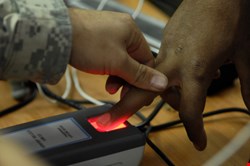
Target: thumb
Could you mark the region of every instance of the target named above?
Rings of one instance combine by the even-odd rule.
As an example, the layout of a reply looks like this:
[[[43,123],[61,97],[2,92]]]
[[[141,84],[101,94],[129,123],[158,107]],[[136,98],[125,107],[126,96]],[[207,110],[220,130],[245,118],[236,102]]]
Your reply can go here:
[[[136,87],[147,90],[158,92],[164,91],[167,87],[168,81],[167,77],[162,73],[146,65],[140,63],[130,57],[128,57],[128,59],[124,65],[125,66],[119,67],[120,72],[116,75],[123,79],[130,84]],[[117,84],[113,82],[109,84],[109,82],[107,82],[107,89],[112,89],[112,86],[118,86],[116,85],[120,83],[118,81]]]

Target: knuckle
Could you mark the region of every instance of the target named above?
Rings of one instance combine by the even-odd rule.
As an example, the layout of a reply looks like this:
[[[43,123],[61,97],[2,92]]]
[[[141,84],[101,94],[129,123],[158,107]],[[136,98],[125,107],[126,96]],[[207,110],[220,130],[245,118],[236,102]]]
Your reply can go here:
[[[121,15],[119,19],[120,20],[120,24],[127,33],[129,34],[133,32],[136,26],[134,21],[131,15],[126,13],[121,13]]]
[[[121,19],[120,17],[121,22],[122,22],[128,25],[134,25],[134,23],[133,19],[131,15],[127,13],[121,13]]]
[[[191,75],[195,81],[196,80],[198,82],[203,82],[207,81],[207,79],[210,74],[209,72],[208,74],[207,66],[208,66],[206,61],[201,59],[198,60],[192,59],[190,62],[191,67],[189,68]]]
[[[139,64],[138,69],[135,76],[134,83],[134,84],[138,84],[137,83],[145,81],[147,77],[147,68],[141,64]]]

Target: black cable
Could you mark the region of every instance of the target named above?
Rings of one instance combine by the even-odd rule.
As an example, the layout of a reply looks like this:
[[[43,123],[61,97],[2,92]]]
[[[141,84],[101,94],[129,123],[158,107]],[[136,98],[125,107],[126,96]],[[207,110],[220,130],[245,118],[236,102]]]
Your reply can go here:
[[[148,138],[149,133],[151,132],[158,131],[160,130],[169,128],[182,123],[182,121],[181,120],[177,120],[165,123],[160,125],[154,126],[150,125],[150,123],[159,111],[158,109],[159,109],[163,106],[161,102],[157,105],[158,107],[148,116],[151,118],[148,118],[138,127],[141,131],[145,133],[146,137],[146,141],[149,146],[158,154],[165,163],[171,166],[174,165],[172,161]],[[240,112],[245,114],[250,115],[250,113],[248,110],[240,108],[225,108],[227,109],[222,109],[205,113],[203,115],[204,118],[224,113],[235,112]]]
[[[37,95],[37,92],[34,84],[33,86],[31,83],[30,90],[30,95],[29,95],[21,101],[15,105],[14,105],[10,107],[0,111],[0,117],[4,116],[15,111],[17,111],[17,110],[22,108],[30,103],[35,99]]]
[[[161,157],[168,166],[174,166],[173,162],[157,147],[148,137],[146,137],[146,141],[149,146]]]
[[[161,109],[165,103],[162,99],[157,105],[150,115],[141,123],[136,126],[137,127],[139,128],[144,127],[144,126],[149,125],[150,121],[151,122]]]
[[[145,133],[146,141],[148,145],[153,149],[151,150],[154,150],[165,163],[170,166],[174,165],[172,161],[168,158],[166,154],[165,154],[151,141],[148,136],[152,128],[152,126],[144,126],[143,130],[142,127],[140,130]]]
[[[219,114],[233,112],[239,112],[244,113],[248,115],[250,115],[250,114],[249,110],[241,108],[224,108],[226,109],[221,109],[214,111],[208,112],[203,114],[203,117],[206,117]]]
[[[50,98],[58,101],[59,102],[69,106],[77,109],[78,110],[82,110],[87,109],[81,105],[66,99],[64,99],[61,97],[55,94],[46,87],[47,86],[41,85],[41,88],[43,92],[46,96]]]
[[[150,115],[146,118],[144,115],[139,112],[137,112],[137,116],[143,120],[143,122],[136,126],[139,129],[143,132],[145,133],[146,141],[148,145],[152,148],[166,164],[170,166],[174,166],[173,162],[153,143],[149,138],[148,136],[152,128],[152,125],[151,127],[150,123],[159,112],[165,103],[163,100],[161,100],[154,109]]]
[[[205,113],[203,115],[204,118],[211,116],[225,113],[236,112],[240,112],[245,114],[250,115],[250,112],[248,110],[240,108],[224,108],[226,109],[222,109],[218,110]],[[180,120],[176,120],[174,121],[173,121],[162,124],[154,126],[152,126],[151,131],[157,131],[168,128],[174,126],[178,124],[180,124],[183,122]]]
[[[138,111],[135,113],[137,116],[138,117],[143,121],[145,121],[147,118],[140,112]]]

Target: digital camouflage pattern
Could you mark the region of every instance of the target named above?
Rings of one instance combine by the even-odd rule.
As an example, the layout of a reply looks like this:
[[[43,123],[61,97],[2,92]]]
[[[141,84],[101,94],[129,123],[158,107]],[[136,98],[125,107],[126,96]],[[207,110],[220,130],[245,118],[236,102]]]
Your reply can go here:
[[[37,82],[55,84],[62,76],[68,63],[70,54],[72,37],[72,30],[67,8],[63,0],[0,0],[0,80],[31,80]]]

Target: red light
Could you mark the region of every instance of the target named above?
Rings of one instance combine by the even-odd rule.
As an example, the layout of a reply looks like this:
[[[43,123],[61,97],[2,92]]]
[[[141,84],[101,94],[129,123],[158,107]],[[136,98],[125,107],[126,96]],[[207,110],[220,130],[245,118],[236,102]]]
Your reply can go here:
[[[122,123],[119,125],[113,128],[106,129],[100,128],[102,127],[98,125],[96,121],[97,121],[97,117],[91,117],[93,118],[89,118],[88,121],[97,131],[102,132],[108,132],[120,129],[127,127],[126,124]]]

